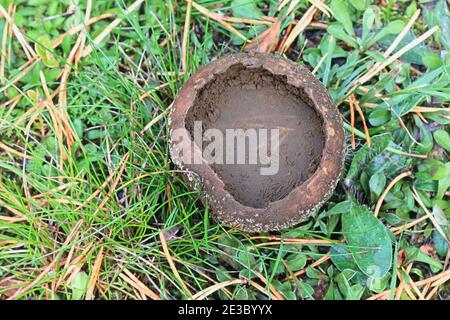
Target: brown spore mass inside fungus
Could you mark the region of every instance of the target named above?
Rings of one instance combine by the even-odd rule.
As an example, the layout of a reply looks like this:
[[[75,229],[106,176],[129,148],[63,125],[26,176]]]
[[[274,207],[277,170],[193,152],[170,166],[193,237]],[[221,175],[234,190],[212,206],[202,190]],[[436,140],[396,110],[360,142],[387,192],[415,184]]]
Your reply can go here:
[[[187,114],[186,127],[193,138],[194,134],[194,121],[201,121],[203,133],[210,129],[218,129],[223,135],[223,164],[211,162],[210,166],[224,183],[226,190],[241,204],[255,208],[264,208],[271,202],[283,199],[295,188],[311,177],[319,166],[324,146],[324,136],[321,117],[316,113],[312,103],[303,90],[286,83],[286,77],[274,75],[262,68],[250,69],[238,64],[229,68],[225,73],[218,75],[198,93],[193,106]],[[244,129],[255,129],[258,137],[262,129],[267,130],[268,143],[266,148],[261,148],[261,141],[258,141],[259,151],[256,164],[249,164],[250,141],[246,138],[245,151],[245,163],[237,164],[225,163],[226,153],[227,129]],[[277,173],[272,175],[261,175],[261,168],[267,168],[271,165],[261,162],[260,152],[267,150],[266,155],[270,156],[271,145],[270,138],[272,137],[270,129],[279,129],[279,160]],[[234,162],[237,162],[238,145],[234,142]],[[203,150],[210,144],[212,140],[202,142]]]

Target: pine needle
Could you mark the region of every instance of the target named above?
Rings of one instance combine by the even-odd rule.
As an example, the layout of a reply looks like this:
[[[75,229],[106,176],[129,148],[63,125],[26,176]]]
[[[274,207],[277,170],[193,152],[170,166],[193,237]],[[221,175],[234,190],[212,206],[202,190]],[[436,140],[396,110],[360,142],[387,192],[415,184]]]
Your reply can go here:
[[[443,230],[442,228],[436,220],[433,214],[430,212],[421,199],[414,186],[412,187],[413,195],[414,199],[415,199],[425,212],[428,217],[431,221],[434,226],[441,235],[446,242],[450,245],[450,241],[448,239],[446,234]]]
[[[351,134],[351,141],[352,149],[354,150],[356,149],[355,136],[355,120],[354,103],[353,96],[350,96],[349,100],[350,112],[350,116]]]
[[[325,60],[328,54],[328,52],[324,54],[321,58],[318,63],[315,67],[312,72],[312,74],[316,74],[317,70],[318,71]]]
[[[354,105],[357,111],[361,118],[363,125],[364,130],[366,137],[366,141],[369,148],[371,147],[371,140],[366,122],[364,114],[360,106],[358,101],[354,95],[353,96],[352,94],[353,98]]]
[[[208,17],[219,23],[225,28],[240,38],[245,41],[248,41],[246,37],[243,35],[236,29],[230,24],[227,22],[225,20],[222,16],[216,13],[209,10],[193,1],[192,2],[192,6],[197,10]]]
[[[308,0],[309,2],[315,6],[321,11],[328,17],[330,17],[332,11],[330,7],[325,4],[322,0]]]
[[[314,5],[312,6],[311,6],[297,23],[294,28],[291,32],[282,49],[283,52],[286,52],[290,47],[294,41],[306,28],[312,20],[315,13],[316,13],[317,9]]]
[[[30,46],[28,42],[21,32],[15,24],[12,18],[6,10],[0,4],[0,14],[4,16],[8,23],[12,26],[12,30],[15,36],[21,45],[24,52],[28,59],[28,60],[32,60],[36,55],[34,49]]]
[[[316,267],[329,260],[332,257],[328,254],[324,256],[312,263],[308,266],[294,273],[294,276],[297,277],[301,275],[305,274],[308,268],[312,268]],[[290,276],[285,279],[286,280],[290,279],[294,280],[294,277]]]
[[[0,149],[2,149],[7,152],[18,157],[28,159],[28,160],[32,158],[28,155],[22,153],[5,144],[0,141]]]
[[[85,298],[85,300],[92,300],[94,299],[94,295],[93,293],[97,282],[99,277],[100,268],[102,263],[104,247],[102,246],[94,262],[94,264],[89,281],[87,290]]]
[[[384,191],[378,200],[375,208],[374,213],[375,217],[377,217],[379,213],[383,202],[385,198],[388,193],[397,182],[404,178],[412,175],[412,173],[411,171],[407,171],[402,173],[401,173],[394,178],[389,184]]]
[[[183,33],[182,48],[182,65],[183,71],[187,71],[187,46],[189,31],[190,20],[191,16],[192,0],[187,0],[187,6],[185,20]]]
[[[110,32],[122,22],[123,18],[121,17],[114,20],[94,39],[92,44],[86,47],[81,55],[81,57],[85,57],[89,55],[93,50],[94,47],[96,46],[109,35]],[[125,18],[127,16],[134,11],[141,5],[144,0],[137,0],[125,10],[124,15]]]
[[[380,64],[374,69],[367,73],[359,79],[356,83],[359,84],[363,84],[368,81],[389,65],[411,49],[419,44],[425,40],[440,28],[437,26],[435,26],[413,41],[409,43],[391,56],[387,60]]]
[[[121,273],[120,276],[122,278],[131,285],[143,295],[147,296],[152,299],[155,300],[161,300],[161,299],[154,291],[150,289],[133,274],[128,270],[124,267],[124,273],[126,274]]]
[[[273,23],[271,27],[268,28],[263,32],[253,39],[251,43],[248,43],[245,47],[245,51],[250,52],[254,51],[257,52],[271,52],[275,48],[279,38],[279,34],[281,25],[281,21],[277,20],[277,21]]]
[[[192,294],[191,292],[188,288],[178,272],[177,268],[176,267],[170,254],[164,234],[164,232],[160,232],[159,235],[164,254],[166,258],[173,273],[182,287],[186,294],[187,293],[191,298]],[[197,295],[202,296],[198,294],[195,295]]]
[[[235,279],[231,280],[225,281],[221,283],[215,284],[197,293],[190,298],[190,300],[202,300],[204,299],[213,293],[221,289],[231,285],[239,284],[243,284],[247,283],[247,280],[241,279]]]
[[[6,20],[3,31],[1,47],[0,66],[0,83],[3,85],[5,82],[5,61],[7,57],[7,48],[6,48],[8,36],[9,22]]]

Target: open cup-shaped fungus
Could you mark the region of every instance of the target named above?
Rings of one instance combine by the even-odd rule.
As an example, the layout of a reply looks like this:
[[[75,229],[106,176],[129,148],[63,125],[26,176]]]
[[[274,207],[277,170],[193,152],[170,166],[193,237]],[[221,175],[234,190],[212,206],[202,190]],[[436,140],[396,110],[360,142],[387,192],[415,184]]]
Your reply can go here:
[[[340,114],[321,84],[307,69],[292,62],[269,54],[243,53],[229,55],[212,62],[193,75],[181,89],[174,103],[170,118],[171,159],[183,172],[185,178],[193,188],[201,188],[213,215],[223,223],[250,232],[279,230],[298,223],[315,212],[329,197],[337,184],[344,157],[344,136]]]

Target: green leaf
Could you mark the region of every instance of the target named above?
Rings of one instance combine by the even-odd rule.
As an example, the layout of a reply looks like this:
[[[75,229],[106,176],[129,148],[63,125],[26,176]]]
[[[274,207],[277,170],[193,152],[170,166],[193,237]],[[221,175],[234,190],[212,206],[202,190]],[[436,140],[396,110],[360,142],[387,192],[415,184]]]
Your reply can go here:
[[[402,56],[402,61],[409,63],[422,64],[422,57],[425,53],[429,51],[426,45],[422,42],[417,45],[409,50],[404,54]],[[406,34],[402,40],[398,45],[399,48],[401,48],[408,44],[417,39],[414,33],[410,29]],[[378,45],[382,46],[385,49],[392,44],[396,37],[395,35],[388,35],[378,41]]]
[[[441,15],[440,22],[440,30],[441,28],[440,36],[440,40],[444,47],[448,50],[450,50],[450,17],[449,19],[448,15]]]
[[[434,53],[430,52],[426,52],[422,57],[422,61],[424,65],[428,68],[432,70],[439,68],[443,64],[439,56]]]
[[[375,17],[376,17],[374,10],[370,7],[366,9],[363,16],[363,23],[362,28],[363,26],[362,34],[362,38],[364,44],[368,38],[369,33],[372,28],[375,21]]]
[[[344,213],[349,212],[349,211],[351,207],[351,201],[349,200],[335,204],[327,213],[329,215],[340,214]]]
[[[292,283],[288,281],[283,282],[283,283],[277,280],[274,280],[273,282],[273,286],[288,300],[295,300],[296,298],[293,287],[292,288]]]
[[[362,287],[359,283],[352,286],[349,281],[354,277],[355,277],[356,273],[355,271],[349,269],[345,269],[347,270],[343,270],[336,278],[336,281],[340,290],[344,296],[346,300],[359,300],[361,297],[364,291],[364,287]]]
[[[238,300],[248,300],[249,297],[248,292],[246,288],[242,286],[237,286],[234,292],[234,298]]]
[[[435,131],[433,135],[436,142],[447,151],[450,152],[450,136],[448,132],[442,129]]]
[[[399,33],[404,29],[405,25],[403,21],[399,20],[396,20],[391,22],[372,37],[369,42],[364,47],[369,48],[376,43],[385,37],[389,35],[394,35]]]
[[[380,196],[383,191],[386,184],[386,178],[384,174],[380,172],[371,176],[370,180],[369,181],[369,186],[373,193],[374,191],[375,195]]]
[[[362,147],[356,152],[349,169],[347,174],[346,181],[352,180],[358,177],[362,171],[366,168],[371,160],[383,152],[392,140],[392,137],[389,133],[377,135],[372,137],[372,144],[370,148],[366,144]]]
[[[36,52],[40,58],[41,58],[43,63],[47,66],[51,68],[57,67],[59,66],[59,62],[58,61],[50,50],[52,49],[52,44],[51,40],[44,36],[40,36],[35,44],[35,46]]]
[[[229,273],[223,266],[219,266],[216,270],[215,273],[217,280],[221,282],[228,281],[232,279],[232,278]]]
[[[445,0],[440,0],[438,1],[429,1],[426,5],[426,10],[423,10],[423,19],[425,20],[425,24],[430,28],[436,26],[440,26],[439,39],[442,45],[448,50],[450,49],[450,37],[449,33],[450,29],[450,20],[448,16],[449,12],[447,4]]]
[[[349,10],[347,3],[347,1],[341,0],[332,0],[330,6],[336,20],[340,22],[343,26],[348,35],[354,35],[354,31],[352,22]]]
[[[346,33],[345,32],[340,24],[331,24],[327,29],[328,32],[336,38],[345,42],[355,48],[358,48],[358,44],[357,41]]]
[[[306,255],[302,253],[292,253],[294,254],[290,254],[285,260],[288,267],[291,271],[297,271],[304,268],[306,264],[307,260]]]
[[[51,2],[51,0],[29,0],[28,3],[28,5],[32,6],[36,6],[45,5]]]
[[[330,250],[330,255],[332,263],[341,271],[346,270],[344,269],[358,270],[358,268],[355,262],[351,253],[343,246],[332,246]]]
[[[391,22],[381,30],[387,33],[385,34],[397,34],[401,32],[405,27],[405,25],[403,21],[399,20],[396,20]]]
[[[328,276],[318,270],[314,268],[309,266],[306,271],[306,274],[308,278],[313,279],[318,279],[327,280]]]
[[[336,42],[335,38],[333,36],[329,36],[327,40],[328,44],[327,51],[327,55],[325,63],[325,69],[322,82],[323,82],[325,88],[326,86],[327,88],[328,83],[331,66],[331,63]]]
[[[414,120],[416,125],[419,127],[420,133],[420,143],[416,148],[416,152],[423,154],[425,154],[431,151],[433,147],[432,135],[429,129],[428,128],[417,115],[413,115]]]
[[[231,4],[231,9],[234,17],[237,17],[251,19],[260,19],[263,15],[258,7],[256,6],[255,1],[251,0],[233,0]]]
[[[386,220],[386,222],[392,225],[394,225],[398,224],[402,221],[400,217],[395,214],[394,214],[387,212],[383,212],[379,215],[382,217]]]
[[[102,131],[99,129],[95,129],[87,132],[87,137],[89,140],[93,140],[101,138],[103,135]]]
[[[297,283],[300,289],[300,293],[301,297],[305,299],[306,298],[312,300],[314,299],[313,294],[314,296],[314,291],[313,287],[309,284],[302,281],[297,281]]]
[[[350,212],[342,215],[342,226],[344,235],[348,243],[348,250],[351,252],[356,263],[363,273],[373,278],[383,278],[391,268],[392,260],[392,242],[388,229],[364,206],[354,203],[353,202]]]
[[[434,231],[433,232],[433,240],[437,254],[443,257],[445,257],[448,251],[448,244],[447,242],[440,233],[436,230]]]
[[[336,294],[335,293],[337,290],[333,281],[329,283],[329,286],[325,295],[323,298],[325,300],[338,300],[339,296]]]
[[[355,9],[362,11],[366,10],[366,9],[370,4],[370,0],[350,0],[350,2]]]
[[[438,190],[436,194],[436,199],[442,199],[445,193],[448,189],[450,186],[450,177],[448,176],[438,181]]]
[[[384,124],[390,120],[391,118],[391,113],[387,110],[388,109],[381,106],[376,108],[373,112],[371,112],[368,118],[369,122],[372,126],[380,126]]]
[[[374,292],[379,293],[385,290],[387,286],[389,278],[389,274],[385,274],[387,275],[382,278],[373,278],[369,277],[368,280],[368,286],[370,290]]]
[[[442,263],[439,260],[429,256],[421,250],[420,249],[410,245],[403,241],[401,247],[405,250],[407,259],[406,259],[405,263],[407,264],[414,261],[421,262],[429,265],[433,273],[440,271],[443,267]]]
[[[75,131],[76,132],[78,137],[83,137],[83,133],[85,128],[85,124],[84,123],[81,119],[77,118],[73,120],[73,124]]]
[[[410,5],[407,7],[406,12],[405,11],[407,17],[409,18],[416,12],[417,8],[416,2],[414,1],[412,1]]]
[[[89,278],[87,274],[83,271],[79,271],[74,277],[70,283],[69,284],[70,289],[72,290],[72,294],[71,299],[74,300],[79,300],[83,298],[86,292],[88,286]]]
[[[449,226],[449,221],[447,220],[445,215],[442,209],[438,204],[434,204],[433,207],[433,212],[432,210],[433,216],[434,216],[436,221],[443,229],[447,229]]]
[[[450,167],[449,165],[445,165],[441,164],[436,167],[434,167],[435,171],[431,178],[434,180],[440,180],[445,178],[449,176],[450,174]]]

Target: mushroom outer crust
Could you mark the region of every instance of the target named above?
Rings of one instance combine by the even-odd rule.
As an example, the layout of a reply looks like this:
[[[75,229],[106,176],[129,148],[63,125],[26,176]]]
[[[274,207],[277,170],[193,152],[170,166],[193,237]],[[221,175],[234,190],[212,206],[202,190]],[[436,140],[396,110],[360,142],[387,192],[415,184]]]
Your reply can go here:
[[[169,118],[170,140],[170,148],[172,161],[182,170],[185,181],[193,188],[202,190],[202,200],[211,208],[212,216],[224,224],[249,232],[277,231],[297,224],[313,214],[327,201],[338,183],[345,156],[345,141],[341,115],[329,96],[322,84],[308,69],[289,60],[269,54],[259,53],[240,53],[227,55],[214,61],[200,69],[192,76],[188,80],[179,92],[174,102]],[[185,128],[185,123],[188,112],[195,102],[196,94],[218,75],[225,73],[231,66],[240,64],[247,68],[263,68],[275,75],[284,76],[288,84],[302,89],[312,103],[313,107],[321,118],[324,138],[324,146],[320,163],[315,173],[299,186],[295,188],[284,198],[270,203],[265,208],[255,208],[246,206],[240,203],[226,190],[223,182],[220,178],[206,162],[199,164],[185,164],[177,157],[176,146],[172,132],[176,129]],[[193,143],[184,141],[180,143]]]

